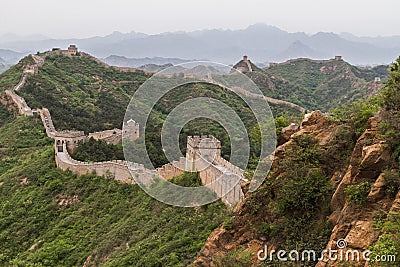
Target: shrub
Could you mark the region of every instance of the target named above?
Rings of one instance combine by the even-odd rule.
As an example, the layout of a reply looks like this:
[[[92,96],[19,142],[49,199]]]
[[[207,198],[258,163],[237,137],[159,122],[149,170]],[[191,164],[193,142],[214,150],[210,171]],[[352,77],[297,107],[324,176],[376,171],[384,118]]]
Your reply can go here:
[[[390,78],[387,83],[386,87],[383,89],[381,94],[382,96],[382,104],[385,109],[390,110],[399,111],[400,109],[400,57],[391,65],[390,70]]]
[[[263,222],[257,227],[257,231],[262,234],[263,234],[268,237],[270,236],[274,236],[278,233],[277,228],[277,226],[273,223]]]
[[[341,122],[350,124],[355,130],[358,137],[364,132],[366,128],[366,124],[369,118],[374,115],[374,113],[378,112],[379,108],[379,101],[378,97],[372,97],[365,99],[361,99],[350,104],[336,109],[331,112],[331,116],[335,119]]]
[[[122,146],[120,145],[107,144],[107,142],[103,140],[95,140],[91,138],[86,142],[82,143],[82,142],[79,143],[72,156],[74,158],[81,161],[94,162],[104,161],[111,160],[123,160],[124,156]]]
[[[326,177],[320,169],[311,169],[305,177],[299,177],[296,179],[289,180],[284,183],[279,195],[278,210],[283,213],[288,214],[304,214],[302,215],[312,214],[319,206],[320,202],[326,198],[330,191],[330,187]]]
[[[370,265],[372,267],[376,267],[385,266],[392,267],[399,266],[400,256],[400,214],[390,213],[386,216],[388,217],[382,220],[378,220],[374,225],[377,230],[382,233],[376,243],[369,247],[371,251],[370,260],[371,258]],[[388,256],[389,255],[395,255],[395,261],[379,262],[375,260],[377,255],[381,256],[382,255]]]
[[[344,190],[345,195],[348,202],[356,205],[357,206],[361,206],[365,204],[369,193],[372,186],[372,184],[367,182],[365,182],[355,185],[351,185],[347,186]]]
[[[396,195],[400,188],[400,178],[399,171],[397,170],[386,170],[384,173],[383,177],[385,182],[385,190],[388,195],[392,197],[393,197]]]
[[[216,266],[221,267],[228,266],[232,267],[251,266],[252,259],[254,256],[253,252],[249,251],[245,251],[244,249],[238,249],[236,250],[232,250],[228,252],[224,255],[218,255],[214,256],[214,259],[216,263]]]
[[[227,230],[232,230],[234,227],[234,219],[231,215],[231,217],[228,217],[223,223],[223,227]]]

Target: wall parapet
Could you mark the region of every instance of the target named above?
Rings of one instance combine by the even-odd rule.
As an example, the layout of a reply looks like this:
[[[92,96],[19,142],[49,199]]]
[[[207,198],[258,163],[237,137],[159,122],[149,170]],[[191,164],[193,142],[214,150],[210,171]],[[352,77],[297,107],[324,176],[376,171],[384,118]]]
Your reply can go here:
[[[33,116],[34,111],[30,108],[22,97],[18,96],[15,92],[10,90],[6,90],[5,92],[7,96],[11,98],[14,103],[18,108],[18,113],[21,115],[29,116]]]
[[[56,151],[56,161],[57,167],[65,171],[69,170],[78,175],[81,175],[94,173],[100,176],[106,176],[111,175],[114,179],[119,181],[123,183],[131,184],[135,184],[137,180],[144,184],[150,184],[157,175],[157,171],[148,169],[142,164],[136,163],[123,160],[116,160],[101,162],[83,162],[72,158],[67,149],[66,144],[63,144],[63,151]]]
[[[243,170],[237,166],[233,164],[221,157],[217,158],[216,157],[215,163],[224,167],[230,171],[231,172],[237,175],[242,176],[243,176],[244,172],[244,170]]]
[[[38,109],[38,113],[39,113],[43,124],[46,130],[47,136],[54,139],[57,132],[54,126],[49,110],[46,108],[41,108],[43,109]]]
[[[198,136],[194,135],[196,136],[188,136],[187,139],[187,145],[193,147],[193,148],[197,148],[201,146],[201,145],[205,146],[201,143],[205,141],[215,144],[214,145],[216,146],[213,148],[221,148],[221,143],[218,139],[211,135],[206,135]]]

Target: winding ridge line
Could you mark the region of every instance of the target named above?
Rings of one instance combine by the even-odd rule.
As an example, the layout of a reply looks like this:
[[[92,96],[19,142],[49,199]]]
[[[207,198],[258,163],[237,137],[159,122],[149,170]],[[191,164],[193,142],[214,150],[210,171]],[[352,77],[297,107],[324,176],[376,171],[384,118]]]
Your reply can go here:
[[[23,87],[29,75],[34,75],[43,64],[48,52],[43,57],[36,55],[31,55],[36,64],[26,66],[24,70],[23,75],[19,83],[12,90],[6,90],[6,93],[18,107],[20,115],[31,116],[35,113],[39,113],[48,137],[54,139],[54,144],[56,156],[55,158],[57,167],[65,171],[69,169],[78,175],[95,172],[99,175],[113,175],[114,179],[126,184],[134,184],[137,179],[143,184],[148,184],[157,176],[167,180],[168,178],[164,178],[162,174],[166,173],[177,167],[172,164],[167,164],[156,170],[151,170],[146,168],[141,164],[131,162],[122,160],[90,163],[78,161],[72,158],[68,152],[66,140],[56,135],[63,132],[57,132],[52,121],[51,114],[47,108],[32,110],[26,103],[25,99],[14,93]],[[202,178],[202,183],[219,196],[224,203],[229,207],[234,207],[245,198],[240,183],[235,184],[232,188],[228,183],[219,181],[220,175],[230,175],[234,174],[238,176],[243,180],[243,170],[221,158],[215,162],[211,162],[206,170],[211,169],[211,173],[209,177],[211,183],[205,183]],[[206,176],[208,172],[203,172]],[[132,176],[137,177],[132,180]]]
[[[298,105],[288,101],[277,99],[249,92],[241,88],[237,87],[231,89],[236,92],[239,92],[243,94],[252,98],[262,98],[268,102],[278,105],[283,105],[294,109],[297,110],[302,113],[306,113],[309,111],[304,108]]]

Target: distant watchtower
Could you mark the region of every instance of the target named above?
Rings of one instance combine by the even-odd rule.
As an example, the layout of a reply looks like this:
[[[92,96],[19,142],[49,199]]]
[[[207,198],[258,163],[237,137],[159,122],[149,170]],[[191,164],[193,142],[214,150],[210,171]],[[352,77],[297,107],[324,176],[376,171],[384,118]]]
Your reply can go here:
[[[240,72],[243,73],[251,73],[253,71],[252,68],[251,63],[248,59],[247,55],[244,55],[242,60],[233,67],[234,68]]]
[[[124,133],[123,131],[124,138],[126,138],[131,141],[135,141],[136,140],[140,137],[139,125],[140,124],[131,119],[126,122],[125,124],[125,121],[123,127]]]
[[[71,56],[72,55],[77,55],[78,50],[76,46],[77,45],[72,45],[72,44],[68,47],[67,52],[67,54]]]
[[[213,136],[209,136],[205,135],[206,136],[188,136],[187,141],[187,147],[186,158],[191,166],[187,166],[189,171],[198,171],[203,169],[207,167],[209,163],[213,162],[221,156],[221,145],[220,141]]]
[[[342,60],[342,56],[335,56],[335,60],[340,61],[338,60]]]

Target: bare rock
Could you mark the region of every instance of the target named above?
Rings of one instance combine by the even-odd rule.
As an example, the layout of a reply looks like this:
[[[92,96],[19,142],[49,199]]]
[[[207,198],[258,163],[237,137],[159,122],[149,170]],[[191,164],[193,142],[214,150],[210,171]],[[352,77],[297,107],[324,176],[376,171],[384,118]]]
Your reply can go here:
[[[365,146],[362,151],[362,160],[360,166],[360,168],[365,170],[369,169],[374,170],[381,169],[390,162],[391,158],[390,148],[385,144],[381,142],[379,143],[368,146]]]
[[[346,188],[350,183],[351,185],[352,175],[352,166],[350,165],[344,176],[335,191],[331,199],[330,205],[332,210],[341,210],[344,205],[346,201],[345,199],[344,188]]]
[[[291,136],[300,129],[300,125],[293,123],[290,124],[290,125],[282,129],[282,136],[286,141],[290,139]]]
[[[337,224],[341,216],[341,212],[340,210],[336,210],[327,218],[329,219],[327,219],[330,224],[335,225]]]
[[[77,195],[70,196],[70,195],[65,194],[61,194],[55,198],[55,202],[57,202],[60,207],[64,208],[69,206],[78,204],[80,201],[79,196]]]
[[[396,213],[400,212],[400,190],[397,194],[395,199],[390,209],[390,212]]]
[[[366,249],[373,241],[375,237],[371,220],[362,220],[355,222],[355,223],[347,235],[345,239],[348,243],[348,246],[355,249]]]
[[[371,190],[367,198],[371,202],[375,202],[385,197],[385,183],[384,178],[382,173],[375,182],[371,189]]]
[[[43,241],[41,240],[39,240],[39,241],[31,246],[28,250],[29,251],[33,251],[37,249]]]
[[[305,115],[304,118],[301,123],[301,127],[303,127],[318,124],[325,124],[330,121],[328,119],[321,111],[317,110],[318,111],[314,111]]]
[[[335,171],[331,178],[330,179],[330,184],[335,187],[337,187],[337,186],[341,181],[344,176],[345,175],[341,172],[343,171]]]

